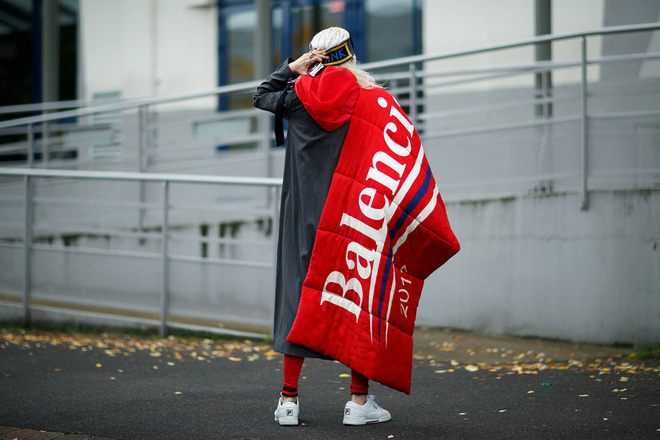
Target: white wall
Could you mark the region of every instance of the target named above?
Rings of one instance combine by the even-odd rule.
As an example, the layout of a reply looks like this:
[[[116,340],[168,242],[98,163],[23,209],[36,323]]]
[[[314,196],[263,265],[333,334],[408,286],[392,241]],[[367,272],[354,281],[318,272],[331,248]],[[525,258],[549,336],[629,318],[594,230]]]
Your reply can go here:
[[[534,37],[535,8],[532,0],[464,0],[460,1],[446,0],[425,0],[423,7],[423,45],[425,54],[433,54],[510,42]],[[557,34],[603,27],[604,0],[553,0],[552,5],[552,33]],[[529,63],[534,61],[534,49],[530,46],[495,53],[454,58],[444,61],[427,63],[426,68],[430,70],[458,70],[467,68]],[[528,86],[534,83],[534,75],[527,75],[487,82],[472,83],[452,90],[484,90]],[[553,60],[578,60],[580,56],[580,40],[553,43]],[[579,69],[573,69],[553,73],[553,84],[575,83],[579,81]],[[592,57],[601,56],[601,42],[600,38],[590,38],[588,42],[588,55]],[[599,69],[592,66],[589,70],[589,80],[598,80]]]
[[[659,190],[592,191],[589,210],[581,212],[578,193],[566,193],[540,197],[524,196],[468,202],[464,201],[447,203],[447,210],[453,229],[461,243],[461,251],[427,280],[419,306],[417,324],[461,328],[488,333],[538,336],[596,343],[632,343],[641,347],[660,341],[660,194]]]
[[[120,91],[122,99],[209,89],[218,86],[218,50],[217,11],[215,6],[200,6],[201,0],[115,0],[111,1],[81,0],[81,26],[83,49],[84,95],[89,99],[97,92]],[[206,100],[204,106],[213,105],[214,100]],[[201,105],[198,100],[194,105]]]

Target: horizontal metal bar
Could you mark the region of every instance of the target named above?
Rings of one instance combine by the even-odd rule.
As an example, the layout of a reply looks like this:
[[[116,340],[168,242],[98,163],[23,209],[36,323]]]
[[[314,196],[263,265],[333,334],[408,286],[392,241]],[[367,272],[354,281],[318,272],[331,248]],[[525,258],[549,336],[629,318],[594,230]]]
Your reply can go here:
[[[157,315],[158,311],[157,305],[151,306],[144,304],[128,303],[120,301],[115,301],[104,298],[88,298],[71,296],[64,294],[60,295],[51,293],[41,292],[37,292],[30,296],[33,299],[61,304],[64,306],[88,306],[90,307],[112,309],[121,312],[143,313]],[[101,313],[99,312],[90,312],[93,313]],[[41,307],[50,307],[44,306]]]
[[[159,260],[163,257],[160,252],[151,253],[111,249],[98,249],[78,247],[68,247],[57,245],[43,245],[33,244],[30,249],[41,251],[61,252],[90,255],[120,257],[127,257],[143,259]],[[263,268],[272,268],[274,263],[243,260],[235,260],[212,258],[207,258],[177,255],[168,255],[169,261],[204,263],[234,266],[239,266]]]
[[[592,119],[612,119],[637,117],[660,116],[660,110],[651,110],[647,111],[640,111],[618,112],[613,112],[599,113],[589,114],[588,117]]]
[[[281,179],[273,178],[239,177],[232,177],[200,175],[188,175],[126,172],[86,171],[68,170],[55,170],[39,169],[17,168],[0,168],[0,175],[13,176],[27,176],[53,178],[87,179],[102,180],[129,181],[161,182],[166,181],[177,183],[216,184],[243,186],[261,186],[270,187],[283,185]]]
[[[261,80],[233,85],[223,86],[208,90],[196,92],[192,92],[173,94],[162,97],[154,97],[134,99],[116,103],[107,104],[81,109],[52,113],[45,115],[21,118],[8,121],[0,122],[0,129],[10,127],[61,119],[78,117],[108,112],[113,112],[130,109],[136,109],[141,106],[170,103],[179,101],[233,93],[254,91],[261,82]]]
[[[507,72],[511,73],[515,72],[522,73],[539,73],[572,67],[577,67],[581,65],[580,59],[573,61],[553,61],[519,64],[455,70],[423,70],[419,72],[419,77],[426,78],[449,76],[455,76],[472,75],[488,73],[503,73]],[[595,58],[591,58],[587,60],[588,64],[594,65],[613,62],[640,60],[650,60],[660,58],[660,53],[639,53],[637,54],[631,54],[606,56]],[[397,79],[405,79],[409,77],[405,74],[397,74]]]
[[[75,206],[77,205],[93,207],[103,206],[116,207],[139,208],[153,209],[162,207],[161,205],[156,203],[140,202],[131,202],[113,201],[105,199],[78,199],[56,198],[37,197],[33,199],[35,204],[36,203],[43,205],[60,205]]]
[[[103,256],[120,257],[128,257],[142,259],[158,260],[161,258],[160,253],[156,252],[152,253],[111,249],[99,249],[79,247],[69,247],[58,245],[46,245],[32,244],[31,249],[39,251],[57,252],[61,252],[78,254]]]
[[[245,338],[261,339],[269,337],[269,335],[265,334],[241,331],[224,328],[187,324],[168,320],[167,323],[168,328],[172,328],[192,331],[205,332],[223,335]]]
[[[596,58],[591,58],[587,59],[587,64],[600,64],[613,62],[628,61],[651,60],[660,58],[660,53],[656,52],[650,53],[642,53],[628,54],[618,55],[604,56]]]
[[[244,245],[271,247],[273,244],[271,240],[267,241],[247,240],[243,240],[231,238],[220,238],[201,236],[191,236],[172,234],[170,233],[168,236],[170,240],[189,241],[201,243],[212,244]]]
[[[215,264],[233,266],[240,266],[262,268],[272,268],[274,263],[268,262],[264,262],[244,260],[235,260],[212,258],[206,258],[189,256],[175,255],[169,255],[168,258],[171,261],[186,262]]]
[[[552,97],[548,98],[536,99],[519,100],[504,104],[488,106],[475,107],[446,112],[424,113],[417,118],[424,121],[449,117],[459,116],[467,114],[508,109],[519,107],[530,106],[547,103],[554,103],[571,100],[579,99],[579,94],[574,96]]]
[[[520,122],[505,124],[497,124],[475,129],[467,129],[449,130],[431,134],[425,133],[422,135],[423,140],[434,139],[444,137],[449,137],[465,135],[470,135],[502,130],[526,128],[536,126],[577,121],[581,119],[580,115],[575,116],[557,117],[536,120],[519,123]]]
[[[224,121],[228,119],[241,118],[253,117],[261,114],[261,110],[254,108],[250,109],[236,110],[228,110],[221,113],[205,119],[199,119],[192,122],[192,125],[197,125],[211,123],[220,121]]]
[[[171,206],[172,211],[188,210],[192,210],[210,212],[237,212],[259,216],[270,216],[270,210],[266,208],[260,208],[256,206],[234,205],[226,204],[222,206],[199,205],[189,204],[178,204]]]
[[[490,73],[523,73],[544,72],[551,71],[555,69],[579,66],[581,62],[577,61],[563,62],[550,61],[546,62],[541,62],[521,64],[466,69],[454,70],[436,70],[432,71],[426,70],[420,71],[420,77],[427,78],[454,76],[476,75]]]
[[[101,236],[148,239],[161,239],[161,234],[157,233],[137,232],[125,232],[113,230],[90,229],[68,226],[42,225],[36,224],[32,227],[35,232],[35,241],[39,238],[37,235],[43,235],[47,231],[60,232],[70,234]]]
[[[0,241],[0,247],[13,248],[19,249],[23,249],[24,247],[24,243],[23,245],[22,241],[17,243],[9,242],[1,240]]]
[[[660,168],[648,168],[646,169],[640,169],[606,170],[595,170],[589,172],[593,176],[639,176],[656,175],[660,175]]]
[[[503,184],[521,184],[532,183],[542,181],[554,180],[577,179],[580,177],[580,173],[577,172],[573,173],[563,173],[543,174],[522,176],[502,178],[498,178],[479,181],[464,182],[453,184],[440,184],[439,187],[445,190],[454,190],[467,188],[488,187],[497,187]],[[575,188],[574,191],[577,192],[579,188]]]
[[[216,137],[210,136],[204,138],[204,141],[210,144],[214,144],[237,145],[249,143],[255,143],[263,138],[264,135],[257,133],[238,136],[224,137]],[[189,149],[182,150],[181,145],[171,144],[170,145],[174,146],[170,148],[166,147],[161,147],[162,143],[156,151],[159,153],[171,151],[181,152],[182,157],[189,153]]]
[[[93,103],[92,101],[82,100],[70,100],[68,101],[62,101],[48,102],[33,104],[25,104],[4,106],[0,106],[0,114],[21,113],[49,110],[55,110],[65,108],[71,108],[82,107]]]

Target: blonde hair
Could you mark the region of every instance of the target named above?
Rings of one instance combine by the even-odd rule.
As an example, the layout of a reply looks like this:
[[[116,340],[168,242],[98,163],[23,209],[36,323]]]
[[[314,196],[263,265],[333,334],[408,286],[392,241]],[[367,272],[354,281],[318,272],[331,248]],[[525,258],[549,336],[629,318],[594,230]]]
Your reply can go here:
[[[334,47],[351,38],[349,32],[342,28],[338,27],[330,27],[316,34],[312,39],[310,43],[310,50],[326,50]],[[357,66],[357,62],[355,56],[346,62],[335,66],[348,69],[356,78],[358,85],[362,88],[368,89],[377,88],[382,88],[369,73],[361,69]]]

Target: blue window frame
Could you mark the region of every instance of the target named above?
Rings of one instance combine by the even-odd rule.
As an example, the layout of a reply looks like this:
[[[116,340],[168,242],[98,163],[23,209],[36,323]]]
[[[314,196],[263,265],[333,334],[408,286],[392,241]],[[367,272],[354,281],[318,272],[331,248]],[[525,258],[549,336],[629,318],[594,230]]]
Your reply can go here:
[[[272,0],[272,19],[273,27],[271,41],[272,65],[273,69],[288,57],[295,57],[307,50],[308,43],[317,31],[330,26],[342,26],[351,33],[359,62],[376,61],[421,53],[421,0]],[[254,38],[257,19],[253,0],[218,0],[219,20],[219,85],[231,84],[254,79]],[[249,106],[249,102],[235,102],[222,98],[218,104],[219,110]]]

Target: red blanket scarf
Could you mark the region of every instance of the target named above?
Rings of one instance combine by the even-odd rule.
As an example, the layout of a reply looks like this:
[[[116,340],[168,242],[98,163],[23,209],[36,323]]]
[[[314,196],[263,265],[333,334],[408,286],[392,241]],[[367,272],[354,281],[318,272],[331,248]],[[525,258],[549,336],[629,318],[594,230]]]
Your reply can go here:
[[[416,131],[394,99],[385,91],[378,89],[360,89],[357,99],[345,100],[342,105],[349,110],[350,124],[321,217],[296,319],[287,341],[302,345],[336,359],[365,376],[406,393],[410,394],[412,359],[412,337],[418,304],[424,280],[459,250],[459,244],[451,230],[442,201]],[[326,121],[314,115],[327,111],[327,101],[322,94],[345,89],[346,73],[345,69],[327,69],[320,77],[323,81],[304,75],[296,83],[296,91],[307,109],[324,128],[330,129]],[[345,112],[340,111],[341,117],[347,120]]]

